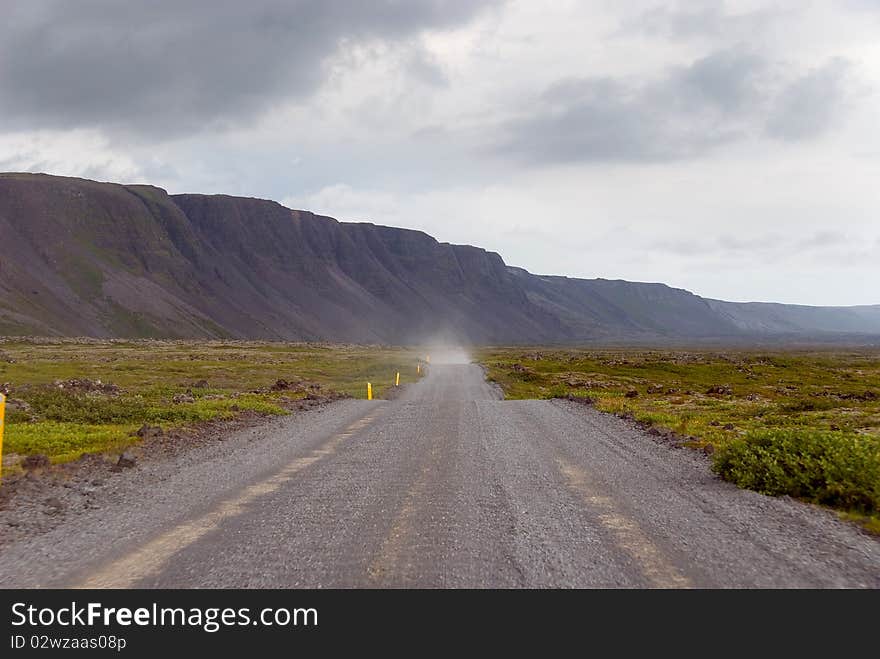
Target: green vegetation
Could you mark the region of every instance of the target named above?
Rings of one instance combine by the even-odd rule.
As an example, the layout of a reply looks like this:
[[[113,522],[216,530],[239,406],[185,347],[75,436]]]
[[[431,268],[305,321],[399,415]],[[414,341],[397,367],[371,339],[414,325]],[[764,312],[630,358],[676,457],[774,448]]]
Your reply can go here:
[[[877,437],[862,437],[828,432],[786,429],[780,430],[752,431],[743,438],[727,442],[716,452],[713,467],[720,476],[741,486],[771,495],[788,495],[850,510],[869,513],[880,511],[880,442]]]
[[[135,433],[144,424],[170,429],[191,427],[214,419],[230,419],[243,414],[284,415],[297,407],[297,402],[305,397],[346,395],[365,398],[367,380],[373,383],[374,396],[380,398],[387,394],[399,369],[402,385],[416,380],[416,353],[405,349],[364,346],[223,341],[208,342],[162,341],[34,340],[10,339],[0,342],[0,385],[9,389],[3,452],[6,457],[45,454],[54,462],[70,461],[88,452],[118,451],[139,440]]]
[[[489,377],[503,388],[508,398],[547,398],[572,396],[589,398],[599,410],[625,416],[669,434],[673,432],[679,442],[713,453],[713,469],[724,478],[744,487],[775,495],[787,495],[835,507],[874,530],[880,530],[880,355],[877,351],[821,352],[708,352],[613,350],[524,350],[520,348],[483,349],[478,358],[488,369]]]

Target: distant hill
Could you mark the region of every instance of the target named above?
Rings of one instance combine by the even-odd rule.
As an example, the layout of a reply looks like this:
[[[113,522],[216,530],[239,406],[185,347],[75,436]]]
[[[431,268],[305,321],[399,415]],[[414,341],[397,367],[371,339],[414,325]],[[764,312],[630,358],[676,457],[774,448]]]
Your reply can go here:
[[[868,341],[880,338],[880,306],[829,308],[710,300],[663,285],[536,275],[506,265],[498,254],[475,247],[440,243],[423,232],[360,223],[347,223],[264,200],[216,195],[169,195],[159,187],[105,183],[38,174],[0,174],[0,334],[115,337],[240,338],[410,343],[439,337],[479,343],[658,343],[698,341],[750,342],[779,339]]]

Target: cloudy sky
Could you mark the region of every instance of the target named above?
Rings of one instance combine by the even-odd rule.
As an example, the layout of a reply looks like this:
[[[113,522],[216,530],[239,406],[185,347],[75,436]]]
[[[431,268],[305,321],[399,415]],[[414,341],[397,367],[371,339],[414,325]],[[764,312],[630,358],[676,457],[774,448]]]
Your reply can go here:
[[[507,262],[540,273],[664,282],[708,297],[815,304],[880,304],[880,0],[801,0],[773,2],[414,0],[149,0],[0,0],[0,171],[37,171],[124,182],[149,182],[175,192],[214,192],[263,197],[344,219],[423,229],[443,241],[475,244],[499,252]]]

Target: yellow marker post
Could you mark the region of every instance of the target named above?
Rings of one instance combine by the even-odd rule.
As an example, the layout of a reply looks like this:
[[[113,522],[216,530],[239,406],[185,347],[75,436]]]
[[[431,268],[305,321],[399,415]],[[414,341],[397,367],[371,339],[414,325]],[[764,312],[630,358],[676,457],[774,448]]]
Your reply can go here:
[[[0,477],[2,477],[2,469],[3,439],[5,419],[5,405],[6,399],[4,395],[0,392]]]
[[[417,375],[420,375],[421,367],[420,363],[417,363]]]
[[[368,400],[372,400],[372,385],[368,381],[367,386],[367,398]]]
[[[400,373],[398,372],[396,373],[395,386],[399,386],[400,382]]]

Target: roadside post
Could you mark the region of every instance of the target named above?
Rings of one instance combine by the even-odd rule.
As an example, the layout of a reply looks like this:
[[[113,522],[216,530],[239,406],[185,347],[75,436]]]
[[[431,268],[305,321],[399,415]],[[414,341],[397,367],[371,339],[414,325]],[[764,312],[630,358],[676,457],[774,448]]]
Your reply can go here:
[[[5,408],[6,398],[4,394],[0,393],[0,478],[2,478],[2,465],[3,445],[3,441],[5,418]]]
[[[400,382],[400,374],[398,371],[396,374],[395,382],[395,386],[399,386]]]
[[[418,363],[417,364],[417,375],[420,375],[421,371],[421,366],[420,362]]]
[[[370,382],[368,382],[367,385],[367,400],[372,400],[372,386]]]

